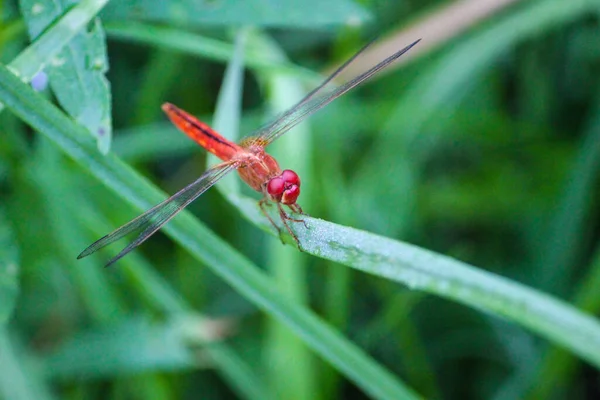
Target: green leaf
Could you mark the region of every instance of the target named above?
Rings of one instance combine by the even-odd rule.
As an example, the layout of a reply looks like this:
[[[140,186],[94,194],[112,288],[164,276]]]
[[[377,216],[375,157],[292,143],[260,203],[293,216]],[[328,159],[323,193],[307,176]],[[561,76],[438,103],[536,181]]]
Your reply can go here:
[[[383,399],[409,399],[418,398],[412,391],[374,360],[321,320],[314,313],[283,296],[273,281],[233,248],[210,232],[188,212],[184,211],[163,229],[196,258],[204,263],[252,302],[288,327],[316,352],[333,365],[371,396]],[[143,211],[164,199],[166,195],[160,191],[112,154],[103,157],[97,152],[82,128],[63,114],[59,110],[21,82],[5,68],[0,67],[0,100],[19,117],[35,129],[49,138],[75,161],[128,202]],[[80,249],[74,249],[74,258]]]
[[[18,276],[19,278],[19,250],[10,226],[4,214],[3,210],[0,210],[0,327],[4,325],[12,313],[15,305],[19,287]]]
[[[36,74],[43,70],[44,68],[79,31],[83,29],[102,8],[109,0],[83,0],[53,23],[51,27],[42,33],[8,65],[10,69],[25,82],[30,82]],[[24,14],[30,13],[34,15],[34,10],[40,10],[34,3],[32,7],[29,11],[23,10]],[[4,106],[0,104],[0,111]]]
[[[108,69],[108,64],[106,53],[105,35],[99,19],[97,19],[90,30],[81,32],[70,41],[67,46],[56,55],[46,69],[50,79],[50,83],[55,94],[62,107],[81,124],[87,128],[92,135],[98,139],[98,148],[104,153],[109,151],[112,132],[110,94],[109,85],[105,75]],[[20,6],[28,27],[29,33],[32,41],[75,3],[71,0],[53,1],[49,0],[20,0]]]
[[[224,0],[218,2],[185,0],[173,1],[169,2],[156,0],[133,0],[131,1],[114,1],[109,4],[103,14],[106,19],[141,20],[146,20],[172,23],[176,22],[205,27],[206,25],[223,26],[234,25],[238,26],[245,25],[277,27],[307,28],[321,26],[345,24],[357,24],[365,22],[369,16],[366,10],[357,4],[348,0],[332,0],[328,1],[312,0],[290,0],[283,2],[276,0],[248,0],[244,1]]]

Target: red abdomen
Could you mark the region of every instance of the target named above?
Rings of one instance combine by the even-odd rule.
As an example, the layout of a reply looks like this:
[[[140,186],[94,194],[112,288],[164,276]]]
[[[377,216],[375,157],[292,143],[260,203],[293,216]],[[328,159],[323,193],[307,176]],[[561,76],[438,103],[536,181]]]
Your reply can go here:
[[[215,155],[224,161],[228,161],[241,151],[245,150],[235,143],[228,140],[210,128],[207,124],[203,123],[183,110],[170,103],[166,103],[161,107],[173,123],[176,126],[189,137],[207,150]]]

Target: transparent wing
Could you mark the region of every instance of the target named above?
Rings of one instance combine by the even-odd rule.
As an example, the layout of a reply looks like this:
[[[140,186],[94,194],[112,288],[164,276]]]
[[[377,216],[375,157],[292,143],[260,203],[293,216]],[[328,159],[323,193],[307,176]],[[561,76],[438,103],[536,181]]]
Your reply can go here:
[[[371,77],[392,63],[418,43],[421,38],[385,59],[365,72],[345,83],[330,90],[327,90],[327,86],[352,62],[374,42],[371,42],[361,49],[334,72],[322,83],[308,94],[294,106],[282,114],[272,122],[252,133],[253,138],[251,141],[266,146],[312,114]]]
[[[131,221],[95,242],[83,251],[77,258],[80,259],[87,256],[133,232],[139,231],[140,232],[136,239],[132,242],[106,264],[106,267],[110,266],[146,240],[177,214],[225,175],[238,167],[237,163],[233,162],[218,165],[208,170],[195,181],[164,201],[144,213]]]

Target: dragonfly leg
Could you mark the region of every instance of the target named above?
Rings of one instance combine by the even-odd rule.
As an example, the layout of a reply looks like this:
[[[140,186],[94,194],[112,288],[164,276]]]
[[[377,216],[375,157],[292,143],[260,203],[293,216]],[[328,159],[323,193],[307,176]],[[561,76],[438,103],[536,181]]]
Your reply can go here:
[[[285,244],[281,236],[281,231],[277,224],[275,222],[270,216],[267,211],[265,207],[271,204],[267,199],[268,198],[264,198],[259,201],[259,206],[262,212],[269,221],[277,231],[280,238],[280,239],[284,245]]]
[[[308,215],[304,213],[301,207],[297,204],[292,204],[287,206],[294,212],[303,215]],[[307,225],[305,220],[303,219],[295,219],[288,216],[288,218],[286,219],[296,222],[302,222],[307,229],[308,229],[308,225]]]
[[[282,203],[277,203],[277,205],[280,215],[282,221],[287,230],[296,242],[299,248],[301,249],[300,243],[298,238],[296,234],[292,231],[287,221],[301,222],[305,222],[302,220],[300,220],[292,218],[288,215],[285,212],[281,204]]]
[[[299,204],[294,203],[287,206],[292,210],[292,211],[300,214],[304,214],[304,213],[302,209]]]

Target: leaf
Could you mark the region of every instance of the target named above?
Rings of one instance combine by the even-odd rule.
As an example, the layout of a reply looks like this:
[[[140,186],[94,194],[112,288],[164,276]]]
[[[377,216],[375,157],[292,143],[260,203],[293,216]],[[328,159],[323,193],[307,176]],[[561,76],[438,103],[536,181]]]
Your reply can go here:
[[[328,1],[312,0],[290,0],[283,2],[276,0],[254,0],[238,1],[234,0],[204,1],[185,0],[173,1],[147,0],[111,1],[103,13],[104,19],[142,20],[172,23],[184,23],[204,27],[208,25],[224,26],[233,25],[240,26],[244,25],[278,27],[306,28],[329,25],[350,24],[359,24],[366,21],[369,15],[365,9],[353,2],[346,0],[332,0]]]
[[[15,305],[19,287],[18,281],[19,273],[19,254],[18,247],[9,224],[5,217],[4,213],[0,209],[0,327],[5,324],[12,313]]]
[[[71,40],[67,46],[54,57],[46,70],[49,76],[51,86],[61,106],[78,122],[87,128],[92,135],[98,139],[98,147],[103,154],[109,151],[112,133],[111,110],[109,84],[105,76],[108,69],[108,64],[106,53],[105,35],[99,19],[96,19],[89,31],[81,32]],[[54,1],[50,0],[20,0],[20,6],[32,41],[58,18],[66,12],[75,2],[71,0]]]
[[[10,69],[25,82],[30,82],[37,74],[41,72],[44,68],[73,37],[99,12],[108,0],[82,0],[77,6],[73,7],[58,20],[53,23],[51,27],[40,35],[8,65]],[[0,104],[0,112],[4,106]]]

